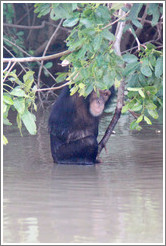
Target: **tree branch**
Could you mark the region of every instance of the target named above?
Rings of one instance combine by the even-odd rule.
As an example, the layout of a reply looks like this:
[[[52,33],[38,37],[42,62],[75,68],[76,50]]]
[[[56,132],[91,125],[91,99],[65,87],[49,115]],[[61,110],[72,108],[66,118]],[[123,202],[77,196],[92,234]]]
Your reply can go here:
[[[62,56],[67,55],[73,52],[74,51],[67,50],[56,54],[55,54],[47,56],[37,57],[31,57],[15,58],[3,58],[3,63],[10,62],[8,61],[15,62],[27,62],[42,61],[49,60],[61,57]]]
[[[62,88],[65,87],[65,86],[70,84],[72,82],[70,81],[60,86],[53,87],[47,88],[37,89],[35,90],[36,92],[47,91],[57,90]]]
[[[98,145],[98,157],[102,150],[105,146],[112,133],[114,128],[118,121],[120,117],[122,108],[124,103],[124,96],[125,82],[123,78],[118,89],[117,102],[115,112],[113,117],[102,139]],[[125,26],[125,22],[118,22],[118,23],[115,36],[116,36],[116,40],[114,44],[114,48],[117,55],[121,56],[120,45],[123,32],[123,30]],[[121,10],[120,9],[119,14],[120,16],[124,16],[125,14],[126,13]]]
[[[108,28],[108,27],[113,25],[118,22],[118,21],[122,19],[128,15],[130,11],[129,11],[122,16],[117,19],[113,22],[108,24],[104,27],[103,26],[102,30]]]
[[[16,47],[18,48],[16,49],[18,49],[23,53],[30,57],[31,57],[29,54],[20,47],[14,43],[10,41],[5,38],[4,37],[5,40]],[[45,66],[44,69],[44,70],[48,71],[47,72],[54,81],[56,81],[54,77]],[[14,57],[13,60],[15,58],[15,59],[19,59],[21,58],[16,58],[14,56],[4,45],[4,47],[8,52],[10,55]],[[40,66],[40,61],[36,61],[38,65],[39,64]],[[21,67],[21,63],[18,61],[17,61],[20,65]],[[11,58],[9,58],[10,60],[11,60]],[[13,61],[9,61],[11,62]]]
[[[114,115],[104,135],[100,142],[99,141],[98,148],[98,157],[99,155],[100,154],[102,150],[105,146],[113,131],[113,130],[115,127],[121,115],[121,111],[124,103],[124,94],[125,82],[123,78],[121,82],[121,83],[118,89],[117,103]]]
[[[3,84],[4,83],[10,72],[14,66],[15,66],[16,62],[14,62],[9,69],[6,74],[3,80]]]
[[[26,29],[41,29],[45,27],[46,22],[44,20],[41,25],[37,26],[31,26],[19,25],[13,24],[3,23],[3,26],[15,28]]]
[[[63,21],[63,20],[62,18],[57,27],[50,38],[47,44],[43,53],[43,57],[44,57],[47,51],[49,46],[51,43],[54,37],[54,39],[55,39],[57,35],[59,29]],[[40,79],[41,73],[43,66],[44,60],[43,62],[42,60],[41,65],[39,69],[38,78],[38,83],[37,84],[39,89]]]
[[[53,90],[57,90],[66,86],[67,85],[69,85],[78,77],[79,73],[77,73],[73,78],[73,79],[60,86],[59,86],[48,88],[36,89],[37,92],[44,91],[48,91],[49,89],[49,91]]]

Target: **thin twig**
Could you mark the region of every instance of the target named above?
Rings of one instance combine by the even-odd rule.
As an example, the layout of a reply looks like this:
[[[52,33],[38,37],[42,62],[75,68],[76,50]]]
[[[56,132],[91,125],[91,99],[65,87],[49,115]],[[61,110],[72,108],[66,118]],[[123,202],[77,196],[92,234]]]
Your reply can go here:
[[[138,51],[140,51],[140,49],[141,45],[139,40],[138,37],[133,35],[134,36],[138,46]],[[130,27],[129,29],[131,33],[132,35],[133,33],[131,29]]]
[[[139,114],[138,114],[129,109],[128,110],[135,119],[136,119],[141,115]]]
[[[18,46],[14,43],[10,41],[5,38],[3,38],[11,44],[17,47],[17,49],[18,49],[23,53],[30,57],[32,57],[28,54],[30,53],[28,53],[22,49],[22,48]],[[47,72],[51,77],[54,81],[56,81],[54,77],[45,66],[44,69],[44,70],[48,71]],[[40,62],[39,61],[35,61],[39,64],[40,66]],[[8,51],[11,55],[12,53]],[[9,58],[10,60],[14,58],[12,58]],[[19,58],[15,58],[16,59],[21,59]],[[16,62],[21,63],[19,61]],[[14,57],[13,54],[12,56]],[[6,59],[5,57],[4,59]]]
[[[46,23],[44,22],[46,21],[42,21],[42,24],[37,26],[31,26],[19,25],[13,24],[3,23],[3,26],[15,28],[26,29],[32,29],[30,30],[35,29],[40,29],[44,28]]]
[[[138,46],[135,46],[122,52],[120,53],[123,54],[127,52],[134,50],[132,49],[137,49]],[[154,43],[157,41],[155,40],[151,40],[146,42],[142,44],[140,45],[143,46],[144,46],[149,43]],[[159,49],[157,48],[161,48],[164,46],[161,45],[155,48]]]
[[[47,51],[49,46],[51,43],[54,37],[54,40],[56,36],[60,26],[61,26],[63,20],[62,18],[54,32],[51,36],[45,48],[43,53],[43,57],[44,57]],[[43,66],[44,61],[41,61],[41,65],[39,69],[38,77],[37,88],[41,87],[40,86],[40,79]],[[38,96],[41,103],[42,108],[43,106],[43,102],[42,102],[40,93],[38,90]]]
[[[122,19],[128,15],[130,11],[127,12],[127,13],[114,21],[115,22],[110,23],[104,27],[103,26],[102,30],[108,28],[108,27],[113,25],[118,22],[118,21]]]
[[[43,57],[44,57],[53,39],[57,34],[60,27],[63,21],[63,20],[62,18],[54,32],[50,38],[47,44],[43,53]],[[39,69],[38,78],[38,82],[37,85],[39,89],[40,80],[41,74],[41,73],[43,66],[44,61],[41,61],[41,65]]]
[[[70,84],[70,81],[60,86],[48,88],[37,89],[35,90],[36,92],[47,91],[57,90],[62,88],[65,87],[65,86]]]
[[[3,74],[6,70],[7,71],[11,64],[11,61],[9,61],[8,65],[6,67],[3,71]]]
[[[43,91],[48,91],[57,90],[62,88],[66,86],[67,85],[69,85],[78,77],[79,73],[79,71],[73,78],[73,79],[60,86],[59,86],[48,88],[36,89],[37,92],[40,91],[38,92]]]
[[[4,83],[10,72],[14,66],[15,66],[16,62],[14,62],[6,74],[3,80],[3,84]]]
[[[3,46],[4,49],[13,57],[15,56],[10,52],[9,48],[8,50],[6,46]],[[26,72],[26,70],[22,64],[18,62],[18,63],[22,69],[22,70]]]

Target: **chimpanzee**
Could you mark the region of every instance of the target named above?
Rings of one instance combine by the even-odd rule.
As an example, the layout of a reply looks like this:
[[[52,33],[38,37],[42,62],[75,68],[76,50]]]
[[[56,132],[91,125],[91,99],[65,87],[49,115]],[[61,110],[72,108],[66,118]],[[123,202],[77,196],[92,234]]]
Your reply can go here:
[[[50,140],[52,156],[55,163],[64,164],[80,164],[89,165],[95,163],[98,150],[98,144],[97,139],[98,133],[99,117],[103,112],[106,103],[110,97],[111,93],[111,90],[99,90],[98,94],[94,91],[86,98],[85,98],[77,93],[71,96],[69,87],[67,85],[62,91],[56,102],[53,106],[52,111],[49,118],[49,124]]]

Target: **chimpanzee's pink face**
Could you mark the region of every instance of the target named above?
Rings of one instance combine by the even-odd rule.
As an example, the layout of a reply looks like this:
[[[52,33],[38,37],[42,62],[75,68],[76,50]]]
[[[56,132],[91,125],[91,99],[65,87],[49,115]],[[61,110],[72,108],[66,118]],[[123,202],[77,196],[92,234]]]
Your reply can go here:
[[[106,101],[107,101],[111,94],[112,93],[108,90],[99,90],[99,97],[96,92],[93,91],[91,96],[90,99],[90,107],[89,109],[92,116],[96,117],[100,116],[103,112],[105,105]]]

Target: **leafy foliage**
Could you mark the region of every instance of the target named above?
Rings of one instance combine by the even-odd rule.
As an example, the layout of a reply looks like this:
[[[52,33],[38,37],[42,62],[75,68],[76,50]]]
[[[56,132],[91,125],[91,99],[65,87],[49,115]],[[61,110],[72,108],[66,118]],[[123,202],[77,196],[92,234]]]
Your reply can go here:
[[[71,94],[77,92],[86,97],[92,90],[105,89],[109,89],[113,84],[118,89],[121,79],[125,77],[126,87],[126,91],[125,104],[121,113],[132,111],[138,113],[138,118],[131,123],[130,128],[140,130],[141,126],[140,123],[144,121],[151,126],[152,119],[158,119],[158,111],[162,105],[163,56],[161,49],[149,42],[141,46],[141,50],[135,52],[131,49],[130,53],[124,52],[121,58],[114,52],[114,44],[116,37],[116,32],[111,31],[114,21],[120,22],[127,20],[123,33],[130,33],[138,44],[137,30],[141,29],[144,31],[144,24],[141,17],[147,17],[147,24],[159,33],[161,27],[162,3],[135,3],[131,4],[117,3],[63,3],[59,2],[55,3],[38,3],[34,4],[35,9],[34,11],[39,17],[50,18],[55,21],[63,18],[63,26],[71,31],[66,40],[66,44],[71,53],[61,58],[69,63],[69,68],[67,72],[57,73],[56,83],[66,80],[70,81],[71,89]],[[10,125],[8,118],[9,109],[17,111],[17,125],[21,132],[22,122],[28,130],[32,135],[36,133],[35,117],[32,112],[32,108],[36,110],[35,97],[35,91],[33,87],[33,72],[28,72],[24,75],[22,83],[15,72],[17,71],[13,71],[8,74],[8,80],[12,83],[12,87],[7,81],[4,85],[4,123]],[[25,31],[14,28],[7,28],[3,36],[17,45],[16,46],[4,39],[5,45],[11,49],[18,56],[22,57],[23,53],[16,47],[25,48]],[[7,3],[3,5],[3,15],[6,23],[13,23],[15,16],[13,4]],[[121,9],[127,13],[125,19],[118,20],[118,14]],[[53,62],[47,62],[44,66],[48,69],[53,66]],[[7,139],[4,136],[4,142],[7,143]],[[134,47],[129,43],[130,48]],[[49,76],[46,71],[45,76]],[[33,49],[30,48],[33,54]]]
[[[156,51],[156,47],[151,44],[147,44],[146,48],[142,48],[139,54],[138,58],[132,54],[126,54],[122,57],[126,63],[126,66],[123,73],[126,78],[128,89],[127,100],[122,110],[122,114],[129,110],[140,113],[140,115],[137,120],[133,121],[130,126],[132,130],[133,129],[141,130],[141,126],[139,124],[143,119],[148,124],[152,124],[150,119],[148,118],[149,116],[155,119],[159,118],[157,110],[162,104],[162,93],[163,89],[162,82],[163,81],[162,74],[162,66],[163,68],[162,59],[162,52]]]
[[[24,41],[24,31],[17,31],[17,29],[15,28],[11,29],[8,29],[8,33],[7,31],[4,35],[4,44],[5,44],[12,49],[14,53],[18,55],[19,57],[23,57],[23,53],[16,47],[14,46],[9,42],[6,40],[9,39],[10,41],[14,41],[14,43],[18,46],[22,48],[25,48]],[[14,9],[12,4],[10,3],[6,3],[8,4],[3,4],[3,13],[4,21],[11,24],[13,22],[14,16]]]
[[[109,9],[102,4],[80,4],[74,3],[70,4],[62,3],[58,3],[54,4],[50,4],[50,10],[51,8],[50,16],[54,21],[60,18],[64,18],[63,26],[68,27],[73,27],[71,33],[66,40],[68,48],[72,53],[63,59],[69,60],[71,65],[68,72],[66,75],[66,79],[72,81],[71,84],[75,83],[71,90],[71,94],[73,94],[78,90],[81,95],[86,96],[94,89],[109,89],[114,84],[115,80],[119,81],[122,77],[122,68],[123,61],[120,57],[116,55],[112,47],[112,44],[116,37],[109,31],[110,27],[106,28],[105,27],[110,21],[111,15],[116,11],[113,8]],[[48,13],[43,11],[45,4],[35,4],[36,8],[35,12],[39,12],[39,16]],[[61,82],[63,77],[59,75],[56,81]]]
[[[36,120],[35,116],[32,112],[33,108],[36,112],[37,111],[37,107],[35,103],[35,87],[31,87],[33,86],[34,78],[33,76],[34,72],[30,71],[26,72],[26,73],[23,77],[23,82],[19,80],[16,74],[16,70],[14,70],[8,74],[8,80],[14,85],[10,87],[8,83],[4,83],[4,87],[3,100],[3,123],[6,125],[12,125],[8,118],[8,114],[10,109],[17,112],[16,121],[21,134],[22,136],[21,128],[22,130],[22,121],[29,133],[33,135],[36,134],[36,127],[35,120]],[[4,144],[7,144],[7,140],[5,136],[4,135],[3,141],[4,139]],[[5,72],[4,76],[5,76],[7,72]]]
[[[117,4],[113,4],[109,10],[104,4],[92,3],[93,4],[77,3],[68,4],[60,3],[50,4],[50,16],[53,20],[57,20],[60,18],[64,18],[63,26],[72,28],[71,34],[67,37],[67,44],[68,48],[72,53],[62,59],[69,60],[71,65],[67,73],[59,74],[58,73],[57,82],[62,82],[65,78],[75,85],[71,89],[71,94],[74,94],[77,90],[82,96],[87,96],[92,90],[103,89],[109,89],[113,84],[118,87],[122,78],[125,77],[127,85],[127,92],[125,105],[121,111],[124,113],[129,110],[139,113],[139,117],[131,123],[130,128],[139,130],[141,129],[140,122],[144,120],[147,124],[151,124],[149,117],[156,119],[158,116],[157,110],[162,104],[162,52],[157,51],[155,46],[151,44],[147,44],[146,47],[142,48],[138,55],[126,53],[122,58],[116,55],[113,48],[113,44],[115,40],[115,36],[109,31],[110,26],[106,28],[112,16],[116,16],[116,10],[122,7],[125,12],[129,11],[126,7],[125,9],[122,3],[117,9]],[[125,28],[126,32],[129,28],[136,39],[135,27],[140,28],[144,27],[138,19],[141,10],[146,7],[148,15],[152,16],[152,26],[157,24],[162,10],[159,4],[155,3],[154,4],[134,3],[129,13],[127,17],[128,23]],[[44,5],[40,3],[35,5],[36,9],[40,16],[48,12],[43,11]],[[125,62],[125,67],[122,71],[122,66]]]

